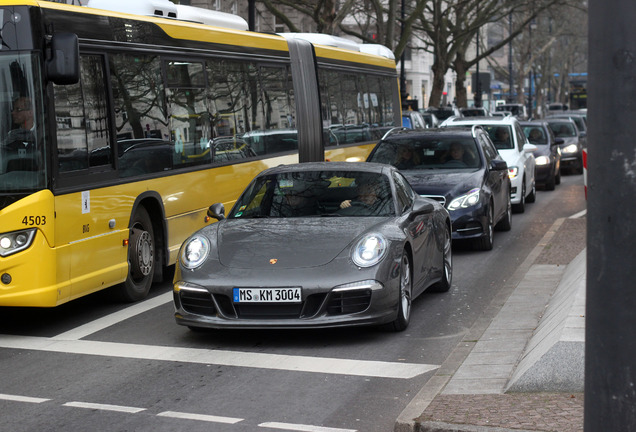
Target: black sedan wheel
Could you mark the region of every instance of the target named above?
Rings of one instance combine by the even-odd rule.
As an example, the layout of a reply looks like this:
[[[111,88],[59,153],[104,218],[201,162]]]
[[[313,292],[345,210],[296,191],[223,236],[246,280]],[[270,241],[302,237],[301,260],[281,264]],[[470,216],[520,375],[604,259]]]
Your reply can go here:
[[[512,207],[510,198],[510,194],[508,194],[506,209],[506,213],[502,219],[498,222],[495,228],[500,231],[510,231],[512,224]]]
[[[487,218],[486,225],[484,229],[485,232],[483,236],[475,240],[474,245],[475,249],[480,250],[490,250],[493,248],[494,236],[494,210],[491,204],[488,209],[488,213]]]
[[[412,296],[411,260],[409,255],[405,250],[402,255],[400,270],[400,289],[398,303],[398,315],[395,321],[392,323],[394,331],[403,331],[409,326]]]

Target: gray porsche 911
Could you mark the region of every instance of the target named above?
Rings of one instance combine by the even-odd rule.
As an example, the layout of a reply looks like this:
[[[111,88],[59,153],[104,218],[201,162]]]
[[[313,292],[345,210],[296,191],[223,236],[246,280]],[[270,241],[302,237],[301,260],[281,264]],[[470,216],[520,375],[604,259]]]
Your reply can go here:
[[[357,325],[375,325],[388,324],[396,331],[403,331],[409,324],[412,300],[426,289],[444,292],[450,288],[452,277],[451,224],[447,210],[437,202],[418,196],[400,172],[389,165],[366,163],[319,162],[281,166],[264,171],[251,182],[226,217],[223,204],[213,204],[207,214],[219,221],[196,232],[185,241],[180,251],[174,279],[175,316],[177,323],[192,328],[320,328]]]

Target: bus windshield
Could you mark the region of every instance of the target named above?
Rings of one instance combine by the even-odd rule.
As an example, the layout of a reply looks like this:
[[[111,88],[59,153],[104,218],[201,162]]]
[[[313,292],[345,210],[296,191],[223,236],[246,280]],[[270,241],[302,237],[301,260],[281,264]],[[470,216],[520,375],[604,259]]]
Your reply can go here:
[[[38,55],[34,53],[12,53],[0,56],[0,193],[32,192],[42,189],[46,186],[46,176],[44,150],[44,115],[42,107],[41,88],[40,84],[42,80]]]

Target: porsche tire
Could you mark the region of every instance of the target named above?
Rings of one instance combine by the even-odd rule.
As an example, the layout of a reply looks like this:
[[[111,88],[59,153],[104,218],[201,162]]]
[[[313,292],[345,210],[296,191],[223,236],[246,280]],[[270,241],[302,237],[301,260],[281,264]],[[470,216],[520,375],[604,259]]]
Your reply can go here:
[[[412,281],[411,260],[407,251],[403,251],[400,268],[399,285],[398,309],[397,318],[392,323],[392,329],[397,332],[403,331],[408,327],[410,320],[412,297]]]

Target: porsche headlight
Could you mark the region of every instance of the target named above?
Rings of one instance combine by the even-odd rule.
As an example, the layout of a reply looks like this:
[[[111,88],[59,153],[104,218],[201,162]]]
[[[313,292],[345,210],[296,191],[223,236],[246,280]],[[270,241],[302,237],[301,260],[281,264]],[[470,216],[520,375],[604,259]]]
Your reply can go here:
[[[30,229],[23,230],[0,234],[0,256],[5,257],[26,249],[31,245],[35,236],[36,231],[35,227]]]
[[[510,166],[512,167],[508,167],[508,173],[509,177],[511,180],[518,176],[519,172],[519,168],[514,166]]]
[[[576,153],[578,150],[578,146],[575,144],[571,144],[563,148],[562,152],[567,153]]]
[[[546,156],[540,156],[536,158],[536,165],[540,166],[547,165],[550,163],[549,158]]]
[[[352,252],[352,259],[355,264],[360,267],[370,267],[378,263],[386,255],[388,243],[386,239],[383,235],[376,233],[372,234],[369,234],[360,239],[355,246]]]
[[[476,188],[471,190],[467,193],[455,199],[449,204],[448,209],[449,211],[456,210],[462,208],[467,208],[475,205],[479,202],[480,196],[480,189]]]
[[[208,257],[210,249],[210,244],[207,238],[201,235],[197,235],[190,238],[182,248],[181,257],[181,262],[183,266],[189,269],[194,269],[200,266]]]

